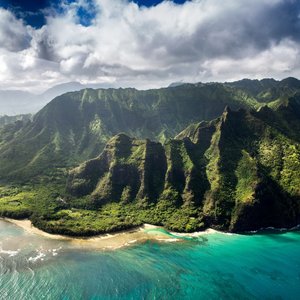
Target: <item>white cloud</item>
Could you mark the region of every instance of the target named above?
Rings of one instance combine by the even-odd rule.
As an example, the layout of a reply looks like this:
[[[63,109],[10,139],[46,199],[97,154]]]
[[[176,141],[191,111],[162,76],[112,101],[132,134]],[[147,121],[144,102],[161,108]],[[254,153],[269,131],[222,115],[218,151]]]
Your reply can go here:
[[[189,1],[182,5],[177,5],[170,1],[165,1],[158,5],[150,8],[140,7],[134,3],[123,0],[94,0],[96,14],[89,27],[81,25],[76,11],[81,7],[90,7],[86,0],[79,0],[73,4],[62,3],[63,12],[59,14],[52,11],[47,18],[47,24],[40,29],[34,29],[17,20],[10,12],[0,9],[0,17],[15,24],[12,30],[0,19],[0,47],[4,48],[0,54],[0,88],[20,86],[39,89],[45,88],[50,84],[76,80],[84,82],[115,82],[120,85],[144,88],[161,86],[177,80],[194,81],[227,80],[234,78],[273,76],[280,78],[291,75],[299,76],[299,44],[300,40],[299,5],[296,1],[282,0],[234,0],[223,2],[216,0],[199,0]]]
[[[296,77],[300,75],[299,71],[300,65],[300,49],[298,44],[286,38],[277,45],[273,45],[268,49],[250,57],[243,58],[238,60],[230,58],[217,59],[205,61],[202,67],[210,73],[210,78],[215,78],[218,80],[236,80],[241,78],[252,77],[257,78],[276,77],[276,78],[292,76]]]
[[[0,48],[5,49],[12,51],[18,51],[28,47],[29,46],[30,36],[27,29],[24,25],[22,21],[18,20],[11,12],[0,7]]]

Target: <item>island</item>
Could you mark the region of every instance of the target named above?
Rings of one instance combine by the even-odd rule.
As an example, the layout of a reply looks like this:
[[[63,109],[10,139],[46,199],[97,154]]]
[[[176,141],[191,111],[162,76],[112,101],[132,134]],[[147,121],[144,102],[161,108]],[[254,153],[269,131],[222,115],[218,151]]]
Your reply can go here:
[[[0,180],[0,216],[18,219],[30,219],[33,225],[45,232],[73,236],[89,236],[135,228],[144,224],[158,225],[175,232],[194,232],[209,228],[229,232],[245,232],[267,227],[282,228],[292,228],[300,223],[300,82],[293,77],[280,81],[268,79],[260,80],[245,80],[229,83],[184,84],[157,90],[139,91],[135,89],[84,89],[78,92],[67,93],[55,98],[30,120],[18,121],[0,128]]]

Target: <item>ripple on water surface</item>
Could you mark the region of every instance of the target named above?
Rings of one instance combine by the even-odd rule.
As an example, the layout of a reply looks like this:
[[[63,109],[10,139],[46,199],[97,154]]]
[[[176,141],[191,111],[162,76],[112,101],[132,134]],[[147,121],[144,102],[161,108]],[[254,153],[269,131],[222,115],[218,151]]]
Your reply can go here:
[[[291,299],[297,299],[300,294],[300,235],[298,231],[279,234],[274,233],[250,235],[227,235],[219,233],[213,233],[187,239],[180,243],[163,243],[150,241],[113,251],[99,251],[83,249],[74,249],[68,241],[53,240],[28,233],[12,224],[0,220],[0,299],[155,299]],[[181,238],[180,236],[166,232],[172,240]]]

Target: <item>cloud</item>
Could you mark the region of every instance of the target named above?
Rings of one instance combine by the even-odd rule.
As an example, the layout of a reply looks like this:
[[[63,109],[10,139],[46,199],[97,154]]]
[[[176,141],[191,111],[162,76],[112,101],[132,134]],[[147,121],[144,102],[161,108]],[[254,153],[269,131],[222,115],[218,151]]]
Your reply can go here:
[[[5,51],[0,52],[0,64],[4,59],[5,65],[0,66],[0,88],[5,84],[41,88],[45,88],[48,84],[71,80],[99,82],[104,81],[115,82],[119,85],[144,88],[161,86],[177,80],[192,81],[229,80],[244,77],[272,77],[300,76],[299,56],[300,32],[300,2],[295,0],[233,0],[220,3],[220,0],[195,0],[186,2],[182,5],[175,4],[171,1],[165,1],[153,7],[140,7],[135,3],[124,0],[97,0],[91,1],[79,0],[73,3],[62,2],[59,10],[49,10],[46,14],[46,25],[38,30],[25,25],[8,11],[0,9],[0,44]],[[88,15],[88,22],[82,23],[82,10],[93,9],[93,14]],[[16,26],[5,26],[4,18]]]
[[[27,29],[24,25],[22,21],[17,19],[10,11],[0,8],[0,48],[6,49],[10,51],[18,51],[27,48],[30,44],[30,36]]]
[[[270,48],[258,53],[250,58],[247,57],[236,60],[232,58],[222,58],[205,61],[202,66],[211,78],[217,78],[220,80],[237,80],[243,77],[263,78],[273,76],[277,78],[292,76],[299,77],[300,59],[300,51],[299,44],[288,39],[286,39],[277,44],[272,45]]]

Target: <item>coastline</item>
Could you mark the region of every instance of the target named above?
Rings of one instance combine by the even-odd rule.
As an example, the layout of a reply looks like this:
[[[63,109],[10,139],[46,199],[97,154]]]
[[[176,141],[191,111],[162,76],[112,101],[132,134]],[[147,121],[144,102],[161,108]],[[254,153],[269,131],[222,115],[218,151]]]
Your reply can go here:
[[[141,226],[136,228],[114,233],[103,234],[92,237],[72,237],[56,234],[51,234],[43,231],[32,225],[31,221],[27,219],[23,220],[18,220],[7,218],[0,218],[2,220],[13,224],[32,234],[41,236],[45,238],[69,242],[73,247],[96,249],[109,249],[113,250],[132,245],[132,244],[141,243],[148,241],[169,242],[182,242],[188,238],[195,238],[199,236],[219,232],[210,228],[204,231],[190,233],[178,233],[166,231],[163,227],[147,224]]]
[[[48,239],[66,242],[73,248],[97,250],[113,250],[139,243],[144,243],[148,241],[154,241],[163,243],[180,242],[185,242],[189,240],[197,239],[199,237],[212,234],[216,234],[235,235],[235,233],[224,232],[209,228],[204,231],[200,231],[189,233],[180,233],[166,230],[161,226],[147,224],[134,228],[122,231],[86,237],[74,237],[57,234],[50,234],[32,225],[31,221],[28,219],[20,220],[8,218],[0,218],[1,220],[15,225],[32,235],[36,235]],[[272,227],[250,232],[245,232],[245,234],[256,234],[263,230],[274,230],[274,232],[283,232],[293,230],[299,230],[299,225],[290,229],[283,228],[277,229]]]

